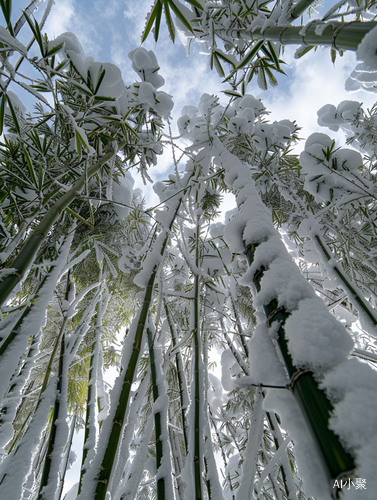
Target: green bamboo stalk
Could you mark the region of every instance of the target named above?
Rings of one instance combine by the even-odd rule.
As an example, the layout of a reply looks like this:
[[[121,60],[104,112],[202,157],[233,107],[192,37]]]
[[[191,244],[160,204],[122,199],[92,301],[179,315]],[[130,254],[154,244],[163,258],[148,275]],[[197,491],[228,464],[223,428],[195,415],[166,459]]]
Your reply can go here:
[[[293,365],[285,336],[284,325],[290,314],[283,308],[278,308],[278,301],[274,299],[263,308],[270,323],[277,320],[280,324],[277,342],[289,376],[292,381],[291,388],[293,394],[301,409],[317,447],[329,480],[330,485],[338,478],[351,475],[355,468],[354,460],[344,449],[337,436],[329,428],[329,420],[333,411],[333,407],[323,390],[319,388],[318,384],[310,371],[302,371]],[[265,269],[261,269],[254,274],[254,283],[258,292],[261,290],[261,282]],[[252,265],[254,258],[255,250],[258,245],[250,245],[245,251],[249,264]]]
[[[98,338],[92,345],[92,350],[90,360],[89,372],[88,377],[88,385],[87,400],[86,413],[85,424],[84,443],[82,457],[82,461],[81,465],[79,482],[78,495],[81,493],[82,485],[82,478],[86,471],[85,464],[89,449],[85,446],[88,442],[91,434],[90,422],[92,418],[92,412],[95,407],[93,403],[93,399],[96,395],[91,382],[94,382],[93,372],[94,364],[94,359],[96,351],[96,347],[95,345],[99,340]]]
[[[187,407],[186,407],[188,396],[187,385],[184,373],[184,370],[182,358],[180,350],[176,350],[176,366],[179,386],[181,414],[184,440],[185,449],[186,455],[188,448],[188,430],[186,414]],[[171,316],[171,313],[165,300],[164,305],[166,316],[171,334],[172,340],[173,350],[176,345],[176,333],[174,323]]]
[[[62,389],[63,381],[64,360],[65,346],[65,335],[63,330],[63,335],[61,336],[60,347],[60,352],[58,370],[57,393],[52,417],[52,421],[48,441],[48,446],[44,463],[39,489],[38,500],[43,500],[45,497],[43,490],[47,485],[49,481],[51,468],[51,454],[53,453],[54,449],[57,431],[57,421],[60,417],[59,413],[60,411],[60,394]]]
[[[123,427],[125,417],[128,405],[131,388],[137,368],[146,323],[149,312],[151,306],[155,280],[157,275],[158,265],[156,265],[153,270],[150,278],[145,289],[144,298],[140,312],[139,321],[135,334],[135,338],[131,355],[124,375],[122,388],[114,416],[112,426],[99,472],[96,478],[97,483],[94,496],[94,500],[105,500],[111,474]],[[182,191],[181,196],[176,208],[164,240],[161,247],[161,254],[163,257],[169,238],[169,234],[172,228],[180,207],[181,201],[187,188]]]
[[[20,251],[17,257],[9,267],[16,269],[15,273],[4,278],[0,285],[0,306],[5,302],[10,294],[18,283],[22,278],[26,271],[33,262],[38,251],[41,245],[54,224],[67,207],[79,196],[87,180],[97,173],[103,165],[113,157],[116,151],[113,151],[106,154],[86,171],[80,177],[70,189],[49,209],[36,228],[31,234]],[[124,140],[118,147],[119,151],[127,145],[128,140]]]
[[[304,26],[286,26],[282,27],[278,26],[268,27],[264,29],[260,27],[254,28],[252,33],[248,28],[244,28],[236,30],[220,30],[220,34],[224,31],[225,35],[235,38],[242,38],[250,40],[255,40],[257,39],[269,41],[279,42],[284,45],[295,44],[303,44],[309,46],[329,46],[339,50],[351,50],[356,51],[359,44],[367,33],[377,26],[377,21],[362,22],[354,21],[353,22],[341,23],[335,26],[335,23],[329,23],[322,33],[318,36],[315,32],[317,24],[309,26],[306,30],[305,35],[301,35],[300,31],[304,29]]]
[[[348,277],[346,277],[346,273],[342,270],[342,266],[338,263],[337,265],[333,266],[333,268],[336,273],[342,281],[347,292],[349,297],[357,304],[357,308],[361,313],[361,311],[366,314],[375,327],[377,324],[377,313],[369,303],[363,299],[361,295],[359,290],[354,286],[356,285],[351,284]],[[333,257],[330,250],[326,244],[321,240],[320,236],[315,235],[314,239],[318,242],[317,248],[319,248],[322,254],[325,258],[328,263]]]
[[[157,377],[156,366],[153,342],[153,338],[151,330],[147,327],[147,334],[149,353],[151,373],[153,399],[155,403],[159,396],[159,391]],[[159,411],[154,414],[155,428],[155,437],[156,459],[156,469],[158,470],[161,466],[163,455],[163,445],[161,437],[162,432],[161,429],[161,415]],[[163,477],[157,480],[157,500],[165,500],[165,481]]]
[[[316,0],[301,0],[292,8],[289,22],[291,22],[296,19],[300,17],[308,8],[316,2]]]
[[[193,397],[194,401],[194,455],[193,459],[194,463],[194,472],[195,496],[196,500],[202,500],[201,467],[201,462],[200,443],[201,439],[200,418],[200,405],[201,401],[200,380],[200,374],[199,376],[201,354],[200,333],[200,328],[199,323],[200,319],[199,292],[200,281],[198,273],[196,274],[194,280],[194,294],[195,294],[193,303],[194,311],[194,328],[193,332],[194,346],[194,393]],[[196,228],[195,264],[197,269],[199,266],[199,244],[200,222],[200,217],[198,217]]]

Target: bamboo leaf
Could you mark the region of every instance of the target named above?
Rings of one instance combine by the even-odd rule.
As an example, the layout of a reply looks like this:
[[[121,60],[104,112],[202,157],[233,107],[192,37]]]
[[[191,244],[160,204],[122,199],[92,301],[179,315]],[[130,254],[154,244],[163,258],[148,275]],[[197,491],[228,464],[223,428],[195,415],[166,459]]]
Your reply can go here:
[[[9,97],[7,96],[6,95],[7,99],[8,107],[9,107],[13,120],[15,127],[18,133],[20,132],[20,129],[17,117],[14,110],[13,106]]]
[[[98,78],[96,86],[94,90],[94,94],[96,94],[99,89],[100,86],[103,80],[106,73],[106,70],[103,68]]]
[[[62,43],[52,48],[46,53],[45,57],[49,57],[55,54],[60,51],[64,44],[65,43]]]
[[[4,16],[4,18],[6,22],[9,33],[14,37],[14,32],[13,27],[11,23],[11,0],[0,0],[0,6]]]
[[[43,38],[39,28],[39,26],[36,20],[34,21],[34,25],[27,13],[24,10],[24,15],[27,22],[40,48],[42,57],[45,57],[45,48],[43,42]]]
[[[35,175],[34,170],[31,159],[28,152],[27,151],[24,146],[23,151],[24,157],[27,164],[29,173],[32,181],[35,186],[37,186],[37,183]]]
[[[0,135],[2,135],[3,131],[4,120],[5,110],[5,102],[6,98],[4,93],[1,98],[0,111]]]
[[[173,42],[175,41],[175,30],[170,11],[169,6],[168,0],[163,0],[164,9],[165,17],[168,28],[169,34]]]
[[[223,93],[227,95],[232,96],[239,98],[243,96],[239,93],[234,91],[226,90],[221,92],[223,92]]]
[[[240,63],[237,67],[236,69],[240,69],[246,66],[254,57],[264,44],[265,43],[264,40],[259,40],[254,46],[246,56]]]
[[[234,62],[229,56],[219,49],[215,49],[214,52],[217,56],[223,60],[228,63],[234,68],[236,68],[236,64]]]
[[[190,22],[185,18],[185,17],[179,9],[172,0],[163,0],[169,2],[169,4],[176,15],[180,20],[187,28],[192,34],[193,32]]]
[[[94,226],[83,218],[78,214],[68,207],[65,210],[71,215],[73,216],[82,222],[89,226],[93,228]]]
[[[154,21],[156,20],[155,27],[155,39],[157,42],[160,26],[160,22],[162,9],[162,5],[160,0],[156,0],[148,19],[143,33],[142,36],[141,42],[143,43],[146,39],[148,36],[150,31],[151,31]]]

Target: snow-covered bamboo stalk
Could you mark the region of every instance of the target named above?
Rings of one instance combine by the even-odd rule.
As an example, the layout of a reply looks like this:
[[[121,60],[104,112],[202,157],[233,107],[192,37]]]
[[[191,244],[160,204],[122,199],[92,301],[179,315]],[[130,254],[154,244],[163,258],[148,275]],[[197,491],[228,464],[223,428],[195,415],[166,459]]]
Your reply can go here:
[[[293,44],[313,46],[327,46],[342,50],[351,50],[356,51],[359,45],[367,33],[377,26],[377,22],[373,21],[363,22],[354,21],[346,23],[327,23],[321,22],[315,23],[307,27],[303,26],[271,26],[266,28],[260,27],[255,27],[251,32],[248,28],[225,30],[219,30],[217,34],[237,39],[256,40],[256,39],[275,42],[279,42],[284,45]]]
[[[76,424],[77,414],[76,416],[76,412],[73,416],[70,428],[70,430],[65,450],[61,468],[59,474],[59,482],[57,492],[55,496],[56,500],[61,500],[62,496],[65,478],[66,473],[68,468],[72,446],[74,433]]]
[[[251,416],[245,455],[242,467],[242,479],[239,487],[237,490],[237,500],[244,500],[252,497],[256,467],[258,455],[258,451],[260,447],[263,435],[264,417],[265,413],[263,409],[263,396],[262,391],[258,389],[256,392],[255,396],[252,416]]]
[[[131,325],[124,344],[122,365],[123,371],[116,382],[112,392],[111,409],[106,422],[102,428],[100,437],[101,445],[89,471],[83,477],[83,487],[80,499],[86,499],[105,500],[120,440],[128,411],[131,389],[137,370],[140,352],[144,341],[145,326],[153,299],[154,285],[159,265],[163,258],[173,224],[180,208],[181,203],[192,176],[192,172],[187,172],[185,180],[186,188],[178,190],[169,197],[168,210],[164,214],[164,221],[163,228],[154,244],[153,252],[149,254],[150,259],[146,258],[143,269],[137,277],[138,286],[144,286],[144,296],[139,310]],[[91,490],[95,483],[95,491]]]
[[[13,338],[1,359],[0,372],[0,396],[2,397],[8,389],[11,378],[15,371],[27,348],[30,336],[37,336],[44,325],[46,320],[46,313],[48,305],[53,297],[53,293],[61,276],[62,271],[66,263],[74,234],[73,229],[63,242],[56,260],[52,265],[45,282],[38,292],[37,298],[39,299],[31,305],[29,313],[24,317],[17,330],[13,327],[10,327],[10,333],[14,332]],[[22,374],[22,378],[17,379],[17,394],[20,394],[24,383],[26,381],[32,367],[32,363],[26,363]],[[9,338],[9,333],[4,332],[4,338]]]
[[[152,392],[154,404],[153,409],[155,429],[156,466],[157,472],[156,480],[157,482],[157,500],[173,499],[173,492],[171,468],[170,457],[170,448],[168,436],[168,399],[163,372],[161,351],[155,348],[155,334],[154,329],[151,324],[147,329],[148,346],[151,372]]]
[[[23,485],[30,472],[33,462],[33,456],[40,447],[44,430],[46,427],[51,406],[53,406],[56,395],[57,376],[53,376],[38,401],[37,407],[29,424],[26,431],[13,453],[4,458],[0,466],[0,497],[5,498],[22,498],[22,493]]]
[[[288,334],[292,335],[294,330],[300,341],[312,345],[316,337],[303,323],[308,313],[306,306],[319,311],[326,315],[325,331],[317,333],[326,338],[326,343],[334,347],[332,351],[326,350],[327,362],[320,360],[325,370],[345,360],[352,348],[353,341],[345,330],[326,309],[291,259],[271,221],[271,215],[262,202],[256,190],[248,167],[219,144],[220,162],[226,169],[226,182],[234,191],[240,212],[228,225],[225,230],[225,238],[232,243],[233,251],[239,251],[244,248],[250,267],[244,279],[247,283],[254,284],[258,293],[256,302],[263,307],[269,325],[277,321],[279,325],[276,341],[290,379],[290,385],[293,394],[300,407],[317,446],[322,463],[330,482],[343,474],[349,474],[355,467],[353,459],[345,450],[337,436],[329,428],[329,420],[333,407],[324,391],[319,388],[312,371],[318,361],[308,357],[308,350],[297,352],[299,345],[293,341],[289,343],[285,329],[286,325]],[[305,364],[301,360],[299,369],[293,362],[292,353],[305,359]],[[306,365],[306,369],[301,368]]]
[[[149,371],[145,375],[135,393],[133,396],[132,405],[132,410],[129,414],[128,420],[122,438],[122,444],[120,448],[119,455],[122,458],[117,463],[111,478],[111,482],[109,489],[112,497],[115,493],[115,497],[122,480],[125,470],[129,464],[132,439],[139,423],[139,411],[149,392],[151,379]]]
[[[189,400],[187,384],[184,368],[182,357],[180,350],[181,349],[177,349],[175,355],[177,374],[179,387],[180,399],[180,406],[182,422],[183,434],[185,447],[185,451],[187,454],[188,446],[188,431],[186,413],[189,404]],[[168,323],[171,335],[173,348],[174,349],[177,343],[177,334],[173,320],[167,303],[165,300],[164,304],[166,316]]]
[[[194,351],[193,355],[194,369],[194,379],[192,400],[194,401],[194,452],[193,456],[194,474],[195,496],[196,500],[202,500],[202,474],[201,433],[200,422],[202,389],[201,384],[201,375],[200,370],[202,366],[201,352],[200,325],[200,277],[197,272],[194,277],[194,299],[192,304],[193,310],[193,339]],[[197,270],[199,267],[199,259],[200,255],[199,250],[200,220],[200,216],[198,216],[196,227],[195,263]]]
[[[294,481],[292,472],[292,468],[288,457],[286,453],[284,453],[280,460],[280,470],[284,488],[288,500],[296,500],[296,489]],[[276,451],[283,445],[284,439],[281,433],[279,424],[275,415],[273,412],[266,412],[266,415],[273,438],[275,443]]]
[[[146,459],[153,430],[154,418],[152,412],[148,418],[147,424],[138,449],[133,458],[132,464],[126,472],[125,478],[121,483],[115,496],[115,500],[135,500],[137,497],[137,492],[145,466]]]
[[[98,313],[95,329],[95,337],[91,347],[92,351],[91,353],[88,380],[87,402],[85,424],[84,441],[82,459],[82,464],[80,474],[78,494],[81,492],[82,476],[84,475],[89,462],[88,457],[89,450],[94,450],[96,439],[96,404],[97,400],[96,379],[98,368],[98,361],[100,350],[102,319],[107,308],[110,296],[106,295],[105,299],[100,304],[100,309]]]
[[[106,154],[84,172],[68,191],[60,198],[56,202],[46,213],[40,222],[30,235],[15,259],[9,267],[15,269],[14,273],[7,276],[0,284],[0,306],[6,301],[9,295],[22,278],[27,270],[33,262],[40,247],[45,240],[48,233],[64,211],[74,200],[80,196],[80,193],[89,179],[99,171],[101,167],[115,155],[118,151],[112,151]],[[128,140],[124,140],[118,147],[119,151],[127,145]]]
[[[58,481],[61,462],[61,454],[67,441],[60,438],[66,434],[67,423],[66,425],[66,413],[65,411],[67,394],[68,376],[68,369],[65,348],[65,329],[63,330],[60,342],[60,351],[58,367],[58,375],[57,390],[52,417],[51,425],[48,440],[48,446],[42,472],[39,490],[38,500],[53,499],[58,486]]]

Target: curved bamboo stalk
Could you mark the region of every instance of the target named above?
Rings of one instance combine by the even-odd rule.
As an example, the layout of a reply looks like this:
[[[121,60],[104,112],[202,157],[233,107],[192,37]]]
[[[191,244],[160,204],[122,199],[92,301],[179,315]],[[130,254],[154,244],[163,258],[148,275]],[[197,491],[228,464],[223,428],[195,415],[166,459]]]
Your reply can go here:
[[[59,218],[63,212],[80,194],[87,180],[97,173],[103,165],[113,157],[116,151],[113,151],[106,154],[86,171],[80,177],[68,191],[49,209],[36,228],[28,238],[16,258],[9,267],[15,269],[14,274],[9,275],[0,283],[0,306],[5,302],[10,294],[22,278],[29,267],[33,262],[38,251],[41,245],[54,224]],[[119,151],[127,145],[128,140],[124,140],[118,147]]]

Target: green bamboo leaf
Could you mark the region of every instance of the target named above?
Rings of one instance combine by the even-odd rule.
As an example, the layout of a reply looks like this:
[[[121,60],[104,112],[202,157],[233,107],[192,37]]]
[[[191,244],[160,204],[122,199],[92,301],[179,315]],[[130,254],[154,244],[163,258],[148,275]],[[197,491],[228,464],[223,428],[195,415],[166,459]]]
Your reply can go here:
[[[214,51],[218,58],[220,58],[231,65],[234,68],[236,68],[236,66],[234,62],[229,56],[219,49],[214,49]]]
[[[226,91],[220,91],[227,95],[232,96],[239,98],[243,96],[237,92],[228,90],[224,90]]]
[[[264,40],[259,40],[254,46],[246,56],[240,63],[237,67],[236,69],[240,69],[246,66],[253,58],[265,43]]]
[[[297,58],[301,58],[303,56],[315,47],[313,46],[305,46],[302,50],[298,51],[296,51],[295,57]]]
[[[9,97],[7,96],[6,95],[7,99],[8,107],[9,107],[13,120],[15,127],[18,133],[20,132],[20,129],[17,117],[14,110],[13,106]]]
[[[115,101],[116,99],[112,97],[104,96],[95,96],[94,99],[94,103],[97,103],[103,101]]]
[[[169,6],[168,0],[163,0],[164,9],[165,17],[168,28],[169,34],[173,42],[175,41],[175,30],[170,11]]]
[[[55,54],[59,51],[60,51],[64,44],[65,43],[62,43],[54,47],[48,51],[47,52],[45,56],[46,58],[51,56]]]
[[[99,89],[100,86],[103,80],[106,73],[106,70],[104,69],[102,69],[98,78],[96,86],[94,90],[94,94],[96,94]]]
[[[145,41],[149,34],[153,26],[153,24],[156,18],[155,29],[155,38],[156,42],[158,39],[158,35],[160,26],[160,22],[162,9],[162,4],[160,0],[156,0],[156,1],[149,16],[143,33],[142,36],[141,42],[143,43]]]
[[[36,176],[35,175],[34,170],[31,159],[27,150],[23,146],[23,152],[25,160],[27,164],[29,173],[32,181],[35,186],[37,186]]]
[[[193,32],[190,22],[186,19],[182,13],[172,0],[163,0],[169,2],[169,4],[176,15],[187,28],[192,34]]]
[[[224,77],[225,75],[225,73],[218,58],[216,53],[214,53],[213,56],[213,62],[216,69],[219,75],[219,76]]]
[[[265,70],[269,79],[271,85],[273,86],[277,86],[278,84],[278,82],[276,78],[273,74],[271,70],[267,67],[265,67]]]
[[[279,61],[278,54],[276,54],[275,49],[271,42],[269,41],[267,41],[267,45],[269,49],[269,51],[271,55],[277,69],[280,70],[280,65]]]
[[[260,67],[258,69],[257,79],[258,85],[262,90],[267,90],[268,87],[265,73],[265,69],[261,64]]]
[[[333,64],[335,63],[336,59],[337,53],[335,49],[331,49],[331,59]]]
[[[1,98],[0,111],[0,135],[2,135],[3,131],[4,120],[5,110],[5,102],[6,98],[4,93]]]
[[[93,96],[93,94],[90,90],[86,89],[75,82],[71,81],[72,85],[74,86],[88,96],[91,97]],[[106,100],[116,100],[113,98],[105,98],[101,97],[101,99]]]
[[[14,37],[15,36],[13,28],[11,21],[11,0],[0,0],[0,6],[4,16],[4,18],[6,22],[9,33]]]
[[[42,32],[41,34],[39,26],[36,20],[34,20],[34,25],[27,13],[24,10],[24,15],[27,22],[40,48],[42,57],[45,57],[45,49],[43,41]]]
[[[93,228],[94,226],[83,218],[78,214],[68,207],[66,207],[65,210],[71,215],[75,217],[82,222]]]

